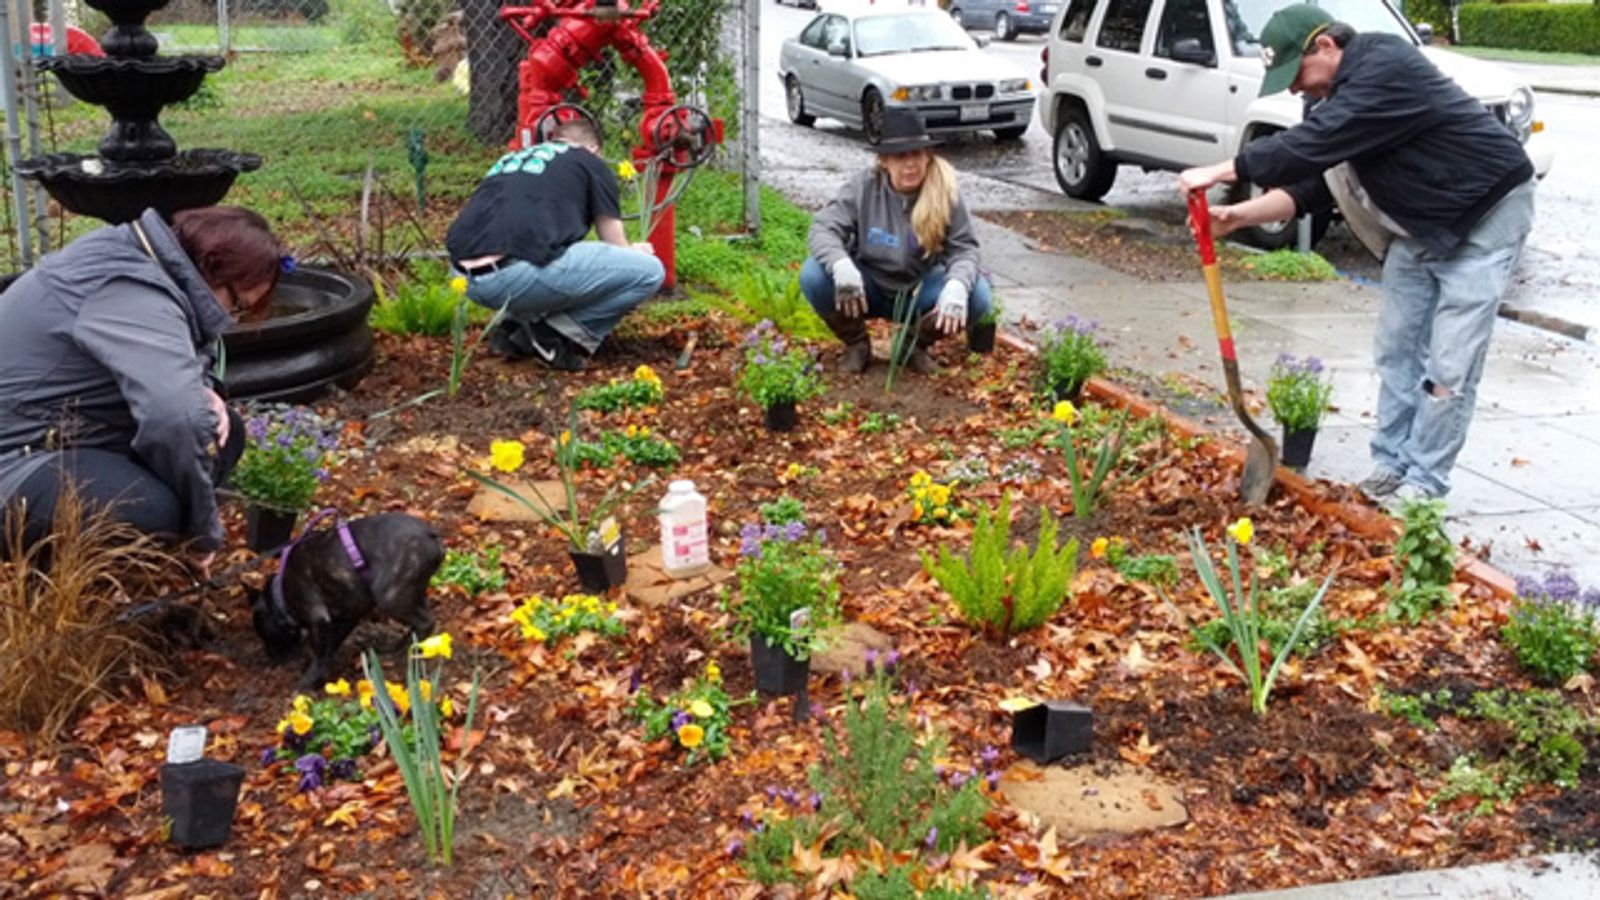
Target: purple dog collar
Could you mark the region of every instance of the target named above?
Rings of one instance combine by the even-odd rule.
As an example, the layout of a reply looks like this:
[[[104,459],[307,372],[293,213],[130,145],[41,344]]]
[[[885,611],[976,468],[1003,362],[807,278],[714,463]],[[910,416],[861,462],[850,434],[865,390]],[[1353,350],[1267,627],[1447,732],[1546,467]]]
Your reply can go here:
[[[270,599],[275,613],[287,621],[295,621],[288,610],[283,588],[284,577],[292,550],[302,541],[312,534],[316,524],[336,513],[332,508],[324,508],[308,521],[297,538],[284,545],[279,554],[279,565],[270,584]],[[336,529],[342,546],[354,567],[364,582],[369,579],[367,563],[346,521],[338,519]]]

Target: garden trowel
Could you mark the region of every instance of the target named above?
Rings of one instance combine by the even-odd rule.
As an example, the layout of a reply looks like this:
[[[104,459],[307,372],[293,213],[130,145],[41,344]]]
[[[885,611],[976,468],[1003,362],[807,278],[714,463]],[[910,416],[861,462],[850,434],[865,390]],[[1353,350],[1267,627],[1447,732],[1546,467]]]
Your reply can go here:
[[[1189,216],[1199,249],[1231,404],[1236,415],[1252,436],[1242,474],[1240,491],[1241,497],[1247,504],[1258,504],[1264,502],[1272,486],[1278,454],[1274,440],[1249,414],[1244,403],[1235,348],[1228,319],[1212,233],[1207,199],[1204,191],[1193,191],[1188,194]]]

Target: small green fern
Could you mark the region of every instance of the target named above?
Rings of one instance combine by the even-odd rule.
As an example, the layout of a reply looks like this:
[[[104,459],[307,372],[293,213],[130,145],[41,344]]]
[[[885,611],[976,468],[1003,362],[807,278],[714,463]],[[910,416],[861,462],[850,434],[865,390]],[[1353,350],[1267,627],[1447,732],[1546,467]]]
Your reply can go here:
[[[1056,545],[1057,519],[1044,509],[1037,547],[1031,553],[1026,546],[1010,546],[1010,493],[1004,494],[997,510],[980,510],[974,529],[971,549],[966,559],[958,558],[942,545],[937,560],[921,550],[924,569],[950,594],[963,618],[1000,634],[1014,633],[1037,627],[1052,616],[1069,595],[1076,568],[1078,542],[1074,538],[1058,549]]]

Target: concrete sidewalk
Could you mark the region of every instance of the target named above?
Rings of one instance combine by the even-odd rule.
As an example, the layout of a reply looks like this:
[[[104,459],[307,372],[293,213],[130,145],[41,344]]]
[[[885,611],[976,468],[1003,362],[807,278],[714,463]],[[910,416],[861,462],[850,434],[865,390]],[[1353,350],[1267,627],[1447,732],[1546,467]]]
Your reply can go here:
[[[1490,549],[1490,563],[1512,574],[1569,568],[1584,585],[1600,585],[1600,480],[1588,476],[1589,466],[1600,450],[1600,347],[1499,319],[1469,438],[1455,471],[1448,506],[1450,535]],[[1156,378],[1177,371],[1225,391],[1205,287],[1197,269],[1193,282],[1147,283],[1083,259],[1035,249],[1014,232],[980,220],[980,241],[1010,328],[1022,319],[1045,324],[1072,315],[1099,320],[1110,343],[1107,354],[1113,366],[1125,366]],[[1356,482],[1371,469],[1367,451],[1378,387],[1370,349],[1380,290],[1346,282],[1306,285],[1248,282],[1224,285],[1245,385],[1261,395],[1271,363],[1281,353],[1320,357],[1333,375],[1335,409],[1325,421],[1306,475],[1341,482]],[[1217,428],[1243,434],[1230,414],[1212,418]]]
[[[1535,897],[1553,900],[1576,900],[1600,896],[1600,864],[1593,856],[1565,853],[1461,868],[1416,872],[1378,878],[1311,886],[1286,890],[1234,895],[1226,900],[1436,900],[1530,900]]]

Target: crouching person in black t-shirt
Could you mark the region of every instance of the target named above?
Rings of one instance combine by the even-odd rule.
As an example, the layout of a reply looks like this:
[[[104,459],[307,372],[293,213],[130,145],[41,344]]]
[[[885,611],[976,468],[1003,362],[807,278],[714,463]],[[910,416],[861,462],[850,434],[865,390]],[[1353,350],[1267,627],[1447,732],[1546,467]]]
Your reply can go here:
[[[621,221],[616,176],[600,155],[600,136],[589,122],[579,120],[557,126],[550,142],[508,153],[494,164],[448,231],[446,245],[454,267],[468,279],[467,297],[490,309],[506,308],[504,320],[491,336],[491,349],[514,358],[530,357],[554,369],[579,371],[624,315],[660,288],[665,272],[648,243],[629,244]],[[601,240],[583,241],[592,226]]]

